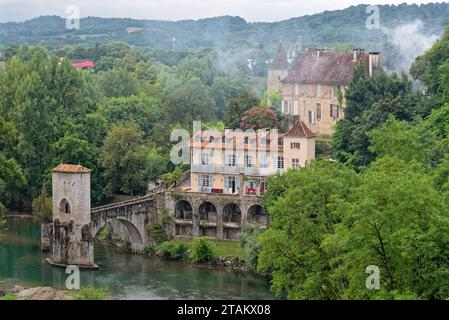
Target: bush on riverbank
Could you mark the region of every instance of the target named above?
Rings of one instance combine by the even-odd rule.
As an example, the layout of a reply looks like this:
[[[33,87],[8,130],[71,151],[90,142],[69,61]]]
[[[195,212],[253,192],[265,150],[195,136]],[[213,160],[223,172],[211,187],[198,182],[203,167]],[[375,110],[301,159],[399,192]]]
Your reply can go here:
[[[109,294],[109,292],[107,288],[101,288],[85,287],[74,293],[73,294],[73,298],[76,300],[104,300]]]
[[[192,261],[198,263],[202,263],[209,262],[215,259],[215,253],[214,248],[210,241],[205,237],[200,237],[202,238],[198,238],[194,239],[191,245],[191,257]]]
[[[187,243],[183,242],[170,241],[166,241],[157,246],[156,253],[157,256],[168,259],[179,260],[187,260],[189,257],[189,247]]]
[[[16,300],[16,295],[13,293],[9,292],[7,293],[3,296],[0,297],[0,301],[7,301]]]

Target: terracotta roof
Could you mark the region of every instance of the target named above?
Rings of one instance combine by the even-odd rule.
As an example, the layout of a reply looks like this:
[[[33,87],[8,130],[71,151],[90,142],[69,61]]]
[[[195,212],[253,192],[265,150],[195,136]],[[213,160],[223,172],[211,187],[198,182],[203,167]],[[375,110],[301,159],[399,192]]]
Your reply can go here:
[[[52,172],[65,173],[89,173],[92,171],[91,170],[87,168],[80,165],[64,164],[60,164],[53,169]]]
[[[303,121],[299,120],[287,131],[287,133],[283,136],[286,137],[305,137],[309,138],[317,136],[306,126],[306,125]]]
[[[289,64],[287,60],[287,56],[283,48],[283,46],[281,42],[279,42],[276,54],[270,67],[270,69],[275,70],[288,70],[289,66]]]
[[[369,55],[365,53],[359,53],[356,61],[354,57],[353,53],[338,53],[327,51],[323,49],[308,49],[298,61],[296,65],[290,70],[288,74],[281,82],[286,83],[311,84],[345,85],[349,83],[352,77],[353,70],[359,61],[364,61],[368,67],[369,59]]]

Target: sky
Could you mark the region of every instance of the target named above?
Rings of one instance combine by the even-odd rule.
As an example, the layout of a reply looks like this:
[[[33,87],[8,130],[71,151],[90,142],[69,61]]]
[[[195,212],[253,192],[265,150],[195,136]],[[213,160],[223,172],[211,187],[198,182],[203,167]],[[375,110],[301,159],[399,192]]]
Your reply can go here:
[[[343,9],[352,5],[363,4],[381,4],[400,4],[405,2],[418,4],[434,2],[445,2],[441,1],[371,0],[360,1],[354,0],[0,0],[0,22],[13,21],[22,21],[42,15],[55,15],[66,17],[66,8],[70,5],[75,5],[79,7],[81,17],[91,16],[106,17],[124,17],[142,19],[172,20],[195,19],[227,15],[239,16],[250,22],[262,21],[267,22],[278,21],[310,14],[318,13],[327,10]]]

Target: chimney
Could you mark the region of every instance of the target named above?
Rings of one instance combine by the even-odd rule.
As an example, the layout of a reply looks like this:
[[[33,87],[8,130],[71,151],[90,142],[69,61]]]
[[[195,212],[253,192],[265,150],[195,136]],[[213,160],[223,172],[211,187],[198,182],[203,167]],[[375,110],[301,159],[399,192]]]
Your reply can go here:
[[[380,53],[378,52],[370,52],[369,55],[369,74],[371,78],[374,74],[374,71],[380,67]]]

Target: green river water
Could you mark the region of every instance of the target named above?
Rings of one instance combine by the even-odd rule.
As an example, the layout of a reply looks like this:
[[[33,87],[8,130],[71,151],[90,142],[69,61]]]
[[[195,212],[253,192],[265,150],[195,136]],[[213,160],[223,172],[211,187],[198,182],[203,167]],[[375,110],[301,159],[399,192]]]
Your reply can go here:
[[[101,269],[97,271],[81,271],[81,287],[108,287],[111,299],[263,299],[270,299],[274,298],[265,279],[251,275],[226,272],[192,267],[180,262],[163,261],[159,259],[142,256],[131,255],[120,252],[111,246],[97,241],[95,248],[95,261]],[[66,278],[65,270],[51,267],[43,260],[48,256],[39,250],[40,227],[28,219],[8,218],[7,239],[0,239],[0,289],[8,289],[16,285],[21,285],[25,287],[35,287],[48,286],[64,289]]]

